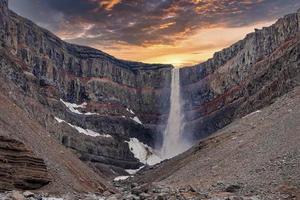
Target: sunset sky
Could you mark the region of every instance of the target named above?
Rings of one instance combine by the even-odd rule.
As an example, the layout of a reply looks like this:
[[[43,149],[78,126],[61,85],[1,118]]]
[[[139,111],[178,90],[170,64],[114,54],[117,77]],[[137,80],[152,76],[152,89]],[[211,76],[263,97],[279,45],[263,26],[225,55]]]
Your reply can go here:
[[[277,18],[289,13],[295,12],[300,6],[300,0],[10,0],[10,8],[19,14],[32,20],[41,26],[53,32],[66,41],[73,43],[90,46],[106,52],[118,58],[151,63],[160,63],[173,64],[177,66],[185,66],[199,63],[211,57],[213,53],[226,47],[243,38],[246,34],[264,26],[270,26]]]

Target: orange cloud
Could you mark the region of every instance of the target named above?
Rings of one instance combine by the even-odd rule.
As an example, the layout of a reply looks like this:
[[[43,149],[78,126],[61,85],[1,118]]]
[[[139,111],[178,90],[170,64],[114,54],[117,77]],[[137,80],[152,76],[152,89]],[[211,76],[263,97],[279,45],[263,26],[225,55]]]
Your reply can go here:
[[[259,22],[266,21],[271,21],[300,6],[300,2],[296,3],[297,0],[271,0],[273,1],[264,0],[159,0],[148,1],[142,0],[83,0],[79,1],[69,0],[44,0],[51,9],[44,9],[42,13],[47,13],[35,18],[44,20],[41,24],[46,24],[51,30],[70,42],[94,47],[107,52],[115,56],[123,59],[147,62],[164,63],[170,63],[177,66],[192,65],[203,61],[212,56],[214,52],[228,46],[238,40],[243,38],[246,33],[253,31],[253,27],[260,27]],[[51,21],[48,16],[55,16]]]
[[[100,5],[101,4],[106,10],[111,10],[113,7],[121,2],[121,0],[104,0],[106,1],[101,1]]]
[[[112,10],[114,6],[120,3],[121,3],[122,0],[88,0],[91,2],[98,2],[100,6],[109,11],[110,10]],[[95,11],[98,11],[98,9],[95,9]]]
[[[170,23],[161,24],[159,27],[159,29],[165,29],[177,23],[175,22],[168,22]]]
[[[197,31],[191,36],[185,39],[180,39],[173,45],[156,45],[148,46],[144,47],[140,46],[124,44],[116,44],[112,47],[102,48],[104,46],[94,45],[94,47],[105,51],[117,57],[122,59],[139,61],[149,63],[153,63],[172,64],[177,67],[188,66],[198,64],[212,57],[215,52],[227,47],[241,39],[248,33],[254,31],[254,28],[260,28],[265,27],[271,25],[273,21],[269,22],[263,22],[259,23],[249,26],[233,28],[220,27],[216,27],[205,29],[201,29]]]

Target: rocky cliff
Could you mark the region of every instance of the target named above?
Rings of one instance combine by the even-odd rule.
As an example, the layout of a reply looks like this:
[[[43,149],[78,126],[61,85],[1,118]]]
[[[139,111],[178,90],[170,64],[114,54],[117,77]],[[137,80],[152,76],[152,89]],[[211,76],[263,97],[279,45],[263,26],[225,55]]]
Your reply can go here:
[[[300,9],[297,13],[288,15],[280,19],[272,26],[261,29],[247,35],[246,38],[221,51],[214,54],[213,58],[201,64],[194,66],[181,69],[181,76],[182,94],[185,100],[185,115],[187,123],[185,129],[187,135],[194,140],[196,139],[203,138],[233,121],[235,119],[269,104],[277,97],[287,92],[300,83],[299,51]]]
[[[39,104],[38,108],[35,103],[25,104],[16,97],[14,97],[15,102],[22,107],[64,145],[73,150],[79,157],[98,171],[105,172],[108,177],[116,175],[125,168],[130,169],[138,168],[141,164],[130,151],[127,141],[131,138],[137,138],[141,141],[153,147],[156,136],[160,129],[161,115],[168,113],[169,105],[168,100],[170,91],[169,86],[171,65],[148,64],[119,60],[101,51],[86,47],[66,43],[48,31],[41,28],[30,21],[21,17],[9,10],[7,0],[0,0],[0,47],[5,58],[9,58],[14,63],[20,66],[20,70],[10,72],[13,69],[3,68],[3,73],[12,73],[4,79],[9,79],[18,85],[27,95],[32,97]],[[83,133],[79,130],[91,131],[107,137],[92,137]],[[75,112],[70,106],[79,106]]]
[[[47,190],[47,192],[62,193],[77,191],[78,192],[103,192],[108,190],[113,191],[112,187],[104,179],[104,175],[99,172],[97,174],[83,163],[78,158],[74,153],[64,147],[43,124],[33,117],[33,112],[38,113],[50,122],[52,118],[52,115],[47,108],[37,100],[36,94],[32,92],[36,88],[26,78],[23,72],[21,65],[15,62],[1,50],[0,55],[0,130],[1,146],[0,150],[1,158],[1,177],[0,190],[23,189],[37,189],[43,186],[40,190]],[[4,177],[11,179],[8,182]],[[49,122],[44,121],[44,124]]]

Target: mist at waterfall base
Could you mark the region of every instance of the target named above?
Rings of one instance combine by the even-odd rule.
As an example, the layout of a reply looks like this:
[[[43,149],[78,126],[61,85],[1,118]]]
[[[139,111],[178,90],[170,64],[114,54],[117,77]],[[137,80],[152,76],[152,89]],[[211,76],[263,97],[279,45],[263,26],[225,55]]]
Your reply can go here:
[[[192,144],[186,139],[185,139],[183,131],[184,125],[184,115],[182,109],[183,101],[181,96],[180,75],[180,70],[176,68],[172,70],[171,86],[170,105],[170,109],[167,123],[166,128],[163,134],[163,141],[161,151],[161,159],[168,159],[173,157],[181,153],[182,153],[190,148]]]

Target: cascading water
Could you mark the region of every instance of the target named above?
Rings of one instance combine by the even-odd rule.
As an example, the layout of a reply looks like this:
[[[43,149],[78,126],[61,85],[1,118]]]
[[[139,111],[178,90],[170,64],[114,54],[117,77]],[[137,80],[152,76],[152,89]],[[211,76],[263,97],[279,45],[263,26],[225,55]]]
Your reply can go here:
[[[164,160],[165,159],[171,158],[183,152],[188,149],[189,146],[185,141],[182,135],[183,121],[184,117],[182,111],[182,103],[180,87],[180,76],[179,69],[173,69],[172,72],[171,90],[170,103],[170,110],[167,124],[163,137],[163,143],[161,152],[161,156]]]

